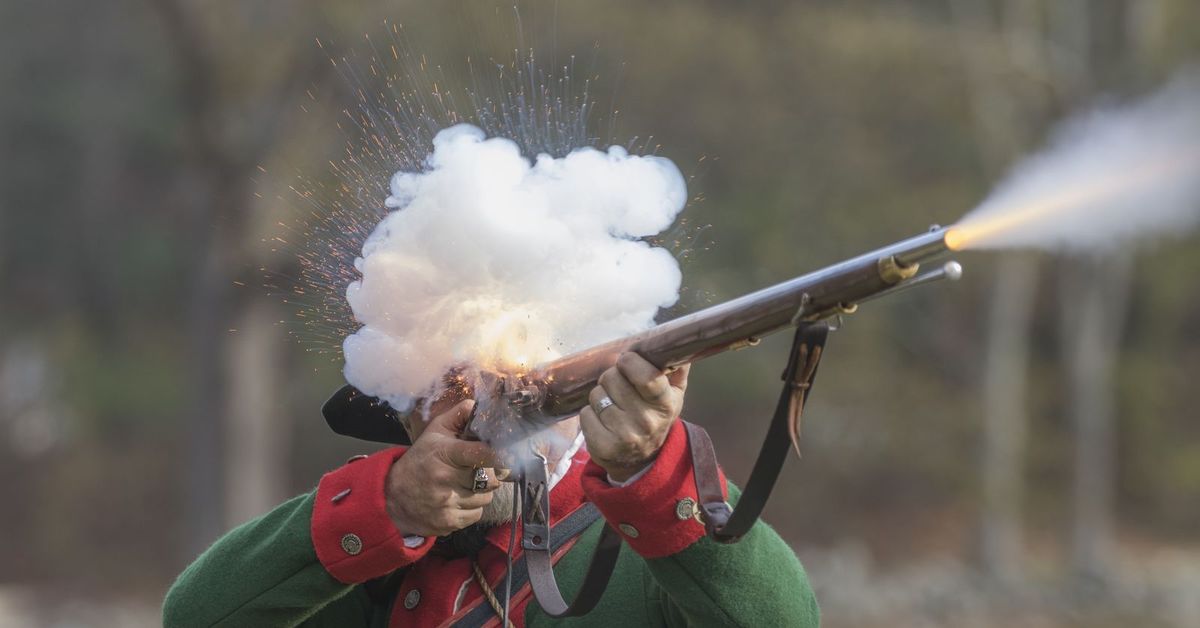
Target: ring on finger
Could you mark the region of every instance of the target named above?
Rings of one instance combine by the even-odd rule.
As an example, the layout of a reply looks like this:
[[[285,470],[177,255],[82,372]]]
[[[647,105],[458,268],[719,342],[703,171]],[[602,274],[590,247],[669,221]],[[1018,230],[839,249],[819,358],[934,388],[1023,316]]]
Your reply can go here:
[[[610,407],[614,406],[615,404],[611,398],[607,395],[600,398],[597,402],[597,415],[598,415]]]
[[[473,478],[472,491],[475,493],[487,492],[491,478],[486,468],[480,467],[475,467],[473,470]]]

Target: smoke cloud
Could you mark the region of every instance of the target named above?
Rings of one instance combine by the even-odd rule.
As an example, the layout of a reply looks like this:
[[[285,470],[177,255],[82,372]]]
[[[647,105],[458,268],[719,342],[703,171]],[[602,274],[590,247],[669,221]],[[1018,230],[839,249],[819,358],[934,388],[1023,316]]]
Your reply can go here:
[[[1103,107],[1069,119],[1056,130],[1047,149],[1019,163],[983,204],[965,216],[953,229],[949,242],[956,248],[991,248],[1014,247],[1077,250],[1106,249],[1133,239],[1181,232],[1200,223],[1200,74],[1193,72],[1179,76],[1161,91],[1131,104]]]
[[[641,240],[669,228],[686,203],[686,182],[677,167],[664,157],[630,155],[618,146],[601,151],[584,147],[558,159],[543,154],[530,162],[512,140],[488,137],[477,127],[462,124],[438,132],[423,172],[398,172],[392,177],[386,205],[391,210],[369,236],[355,265],[362,277],[348,286],[346,297],[361,328],[344,340],[345,378],[359,389],[405,411],[450,368],[461,363],[519,370],[582,348],[650,327],[658,310],[677,301],[681,280],[680,268],[670,252]]]

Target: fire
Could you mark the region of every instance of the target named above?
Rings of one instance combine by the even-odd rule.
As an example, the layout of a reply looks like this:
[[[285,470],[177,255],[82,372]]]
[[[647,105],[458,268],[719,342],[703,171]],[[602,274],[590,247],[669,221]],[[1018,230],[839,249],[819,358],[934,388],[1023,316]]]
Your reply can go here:
[[[475,361],[482,366],[504,372],[523,373],[535,365],[560,357],[558,353],[550,349],[551,343],[548,337],[549,330],[538,324],[538,318],[533,311],[522,308],[518,308],[498,313],[491,323],[482,331],[481,341],[476,351]]]
[[[955,226],[948,229],[944,237],[944,241],[948,248],[954,251],[960,251],[964,249],[969,239],[969,233],[965,233],[963,228]]]

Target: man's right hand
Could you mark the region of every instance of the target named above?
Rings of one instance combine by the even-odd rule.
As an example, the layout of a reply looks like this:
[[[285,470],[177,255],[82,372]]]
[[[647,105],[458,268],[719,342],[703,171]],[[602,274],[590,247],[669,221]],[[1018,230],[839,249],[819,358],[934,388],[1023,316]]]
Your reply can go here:
[[[474,400],[465,400],[432,419],[415,437],[415,443],[391,466],[385,486],[387,510],[393,522],[404,535],[443,536],[480,521],[484,506],[492,501],[492,493],[500,485],[492,468],[496,453],[482,442],[460,440],[459,435],[466,426],[474,406]],[[487,490],[478,493],[473,491],[474,470],[478,467],[488,468],[489,478]]]

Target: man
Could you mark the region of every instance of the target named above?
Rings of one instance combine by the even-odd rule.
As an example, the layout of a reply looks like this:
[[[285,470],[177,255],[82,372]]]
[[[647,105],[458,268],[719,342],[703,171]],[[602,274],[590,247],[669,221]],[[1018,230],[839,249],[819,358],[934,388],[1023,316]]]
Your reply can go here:
[[[469,418],[473,402],[464,400],[424,424],[410,425],[413,446],[392,448],[355,460],[324,476],[315,492],[297,497],[225,535],[184,571],[167,595],[163,613],[165,626],[392,626],[499,625],[510,532],[511,495],[489,467],[496,456],[485,444],[457,439]],[[687,367],[665,374],[634,353],[626,353],[601,378],[579,416],[557,424],[542,453],[548,458],[552,526],[593,504],[602,516],[572,539],[556,539],[556,575],[567,599],[576,593],[604,523],[617,528],[626,544],[604,596],[591,614],[561,621],[544,614],[525,585],[512,591],[510,619],[515,626],[584,625],[607,626],[817,626],[819,612],[804,570],[790,548],[761,520],[736,544],[719,544],[708,538],[694,513],[697,496],[685,432],[678,419],[687,383]]]

